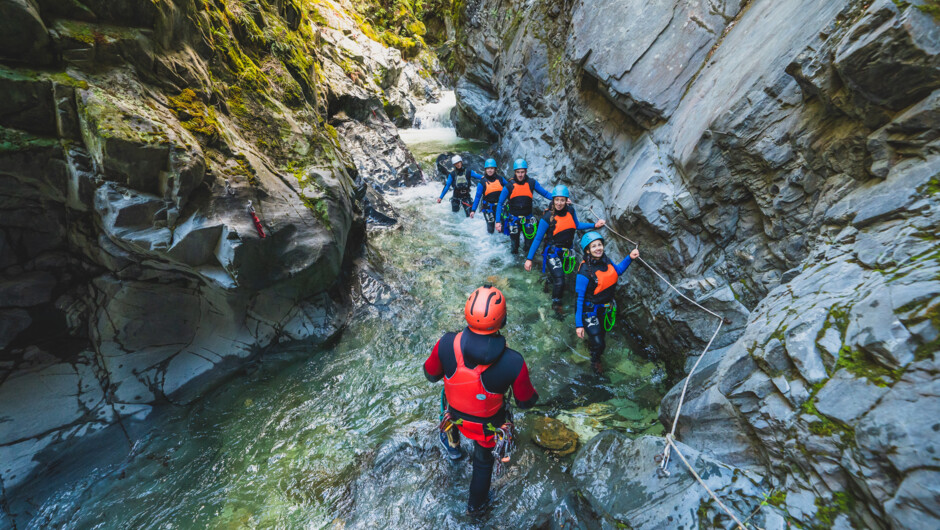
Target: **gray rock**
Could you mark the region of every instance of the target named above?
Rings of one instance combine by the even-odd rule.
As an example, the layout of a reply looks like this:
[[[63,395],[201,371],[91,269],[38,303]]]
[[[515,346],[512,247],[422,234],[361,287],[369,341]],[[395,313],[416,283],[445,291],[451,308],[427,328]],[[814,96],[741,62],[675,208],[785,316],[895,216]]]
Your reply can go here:
[[[930,469],[923,469],[914,471],[905,477],[894,497],[885,504],[886,515],[892,526],[896,528],[926,528],[932,526],[940,517],[940,472]]]
[[[40,16],[38,7],[33,0],[4,0],[0,5],[0,57],[8,60],[39,65],[45,65],[51,63],[53,58],[48,32]]]
[[[29,307],[39,305],[50,301],[52,292],[56,285],[56,279],[52,274],[45,272],[32,272],[20,275],[13,279],[5,281],[0,281],[0,307]]]
[[[890,298],[890,291],[885,287],[878,287],[867,296],[852,307],[851,314],[846,334],[846,342],[852,347],[860,348],[869,353],[883,365],[895,369],[904,366],[913,360],[916,343],[911,335],[894,314]]]
[[[876,104],[884,106],[892,110],[900,110],[923,98],[940,85],[940,29],[931,15],[916,8],[907,8],[899,13],[900,8],[888,0],[880,0],[872,4],[861,19],[848,31],[836,50],[834,64],[840,75],[851,89]]]
[[[855,430],[858,446],[866,457],[886,459],[898,474],[905,474],[921,468],[936,468],[940,462],[940,441],[936,435],[940,425],[940,383],[935,376],[938,363],[933,358],[913,364],[901,379],[881,399],[876,406],[861,418]]]
[[[30,317],[28,312],[22,309],[12,309],[6,308],[0,310],[0,349],[6,348],[15,338],[21,332],[29,327],[32,322],[32,318]]]
[[[669,468],[670,476],[662,477],[657,474],[654,457],[663,451],[663,439],[644,436],[632,441],[614,431],[605,431],[588,442],[577,454],[571,472],[580,490],[584,492],[595,512],[609,514],[616,520],[633,528],[659,528],[667,522],[669,527],[693,527],[699,525],[699,506],[706,507],[708,514],[721,513],[721,521],[730,520],[717,507],[712,505],[708,494],[686,469],[677,455],[673,454]],[[748,500],[749,496],[759,497],[761,477],[735,469],[710,458],[683,444],[678,444],[684,456],[712,490],[741,518],[751,511],[746,508],[755,500]]]
[[[819,391],[816,396],[817,401],[816,408],[822,414],[846,424],[852,424],[870,409],[888,392],[888,388],[880,387],[866,380],[854,377],[847,371],[843,369],[836,372]]]
[[[606,88],[604,95],[625,112],[641,122],[657,121],[669,117],[675,109],[688,83],[696,74],[727,24],[736,16],[742,4],[735,0],[718,2],[708,6],[667,0],[650,3],[638,1],[579,2],[574,8],[567,50],[572,61],[579,64]],[[642,10],[643,17],[634,16]]]

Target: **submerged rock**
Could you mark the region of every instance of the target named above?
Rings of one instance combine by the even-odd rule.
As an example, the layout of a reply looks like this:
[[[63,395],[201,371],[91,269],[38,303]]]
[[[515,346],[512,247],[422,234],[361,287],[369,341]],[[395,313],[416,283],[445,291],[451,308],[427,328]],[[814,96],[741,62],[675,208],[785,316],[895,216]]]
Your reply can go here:
[[[532,440],[537,445],[560,456],[565,456],[574,452],[577,448],[579,439],[578,434],[570,429],[562,422],[553,418],[543,416],[539,416],[534,421],[532,427]]]

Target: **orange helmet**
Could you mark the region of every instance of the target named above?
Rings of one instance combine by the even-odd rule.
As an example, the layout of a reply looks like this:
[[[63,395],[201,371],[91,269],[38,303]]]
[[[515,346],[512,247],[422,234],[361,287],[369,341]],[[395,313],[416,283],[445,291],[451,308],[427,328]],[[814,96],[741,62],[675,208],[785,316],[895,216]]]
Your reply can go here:
[[[465,306],[465,317],[471,331],[482,334],[489,334],[494,333],[504,326],[506,315],[506,300],[500,290],[486,283],[484,286],[477,289],[469,296]]]

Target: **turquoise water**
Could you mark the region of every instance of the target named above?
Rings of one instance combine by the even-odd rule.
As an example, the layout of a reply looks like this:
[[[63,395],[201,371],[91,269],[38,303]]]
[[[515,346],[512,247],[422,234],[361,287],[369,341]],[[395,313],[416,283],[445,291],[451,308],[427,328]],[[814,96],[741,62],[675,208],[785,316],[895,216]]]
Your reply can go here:
[[[412,188],[388,199],[401,212],[402,228],[370,233],[370,253],[395,297],[385,306],[362,306],[340,340],[331,348],[280,358],[267,358],[255,372],[228,380],[191,407],[167,410],[135,446],[131,457],[117,465],[102,466],[56,489],[36,507],[32,527],[91,528],[337,528],[418,527],[531,526],[547,515],[569,487],[568,468],[573,457],[558,457],[531,443],[532,423],[541,414],[559,418],[585,441],[602,429],[611,428],[635,434],[660,432],[655,420],[665,374],[661,366],[632,354],[618,329],[609,335],[605,377],[592,375],[586,345],[575,337],[572,311],[559,321],[553,314],[539,274],[522,270],[522,259],[509,256],[508,238],[487,236],[482,218],[470,220],[451,212],[449,203],[436,204],[440,184]],[[426,382],[420,366],[443,331],[462,329],[462,309],[468,293],[487,280],[499,286],[508,298],[507,342],[525,356],[543,404],[530,411],[516,413],[520,445],[507,472],[493,481],[494,505],[486,520],[473,520],[464,514],[470,471],[468,459],[453,464],[442,458],[436,439],[440,386]]]

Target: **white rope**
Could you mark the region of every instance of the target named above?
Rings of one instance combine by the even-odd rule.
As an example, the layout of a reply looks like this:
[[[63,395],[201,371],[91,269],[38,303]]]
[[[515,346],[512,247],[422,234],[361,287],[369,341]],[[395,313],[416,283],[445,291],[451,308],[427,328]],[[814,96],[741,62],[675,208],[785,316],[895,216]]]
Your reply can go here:
[[[640,257],[638,257],[640,262],[681,297],[700,309],[719,319],[718,325],[703,351],[692,367],[684,382],[670,431],[665,437],[666,442],[660,465],[661,470],[668,475],[667,467],[670,460],[670,453],[673,449],[695,478],[726,513],[737,523],[738,527],[743,530],[744,526],[708,487],[695,471],[678,449],[673,440],[690,380],[702,360],[720,331],[725,319],[716,313],[706,308],[694,300],[685,295],[661,274]],[[609,225],[605,224],[606,228],[619,237],[633,244],[638,248],[638,243],[617,232]],[[594,216],[600,218],[591,206],[590,210]]]
[[[708,493],[711,497],[735,522],[740,530],[744,530],[744,524],[720,501],[716,495],[705,483],[692,467],[676,445],[673,440],[673,436],[671,433],[666,435],[667,447],[673,449],[688,469],[693,476]]]

